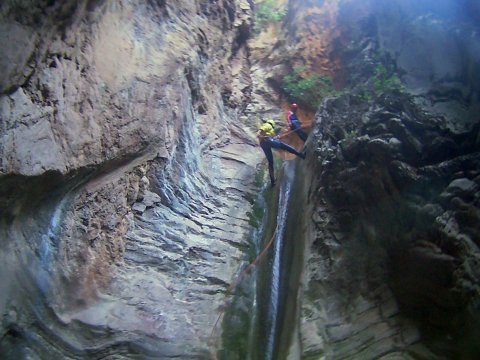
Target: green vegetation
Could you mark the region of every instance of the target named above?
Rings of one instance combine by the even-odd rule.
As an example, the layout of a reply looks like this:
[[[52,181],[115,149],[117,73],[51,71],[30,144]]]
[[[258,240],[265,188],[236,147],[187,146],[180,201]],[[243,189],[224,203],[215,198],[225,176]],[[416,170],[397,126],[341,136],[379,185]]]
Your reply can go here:
[[[306,107],[313,109],[316,109],[319,105],[321,101],[325,96],[334,95],[340,95],[334,88],[331,77],[325,76],[315,73],[311,73],[304,65],[293,67],[293,73],[283,77],[282,88],[290,98],[293,101],[300,103]]]
[[[275,0],[264,0],[257,5],[255,11],[255,23],[254,32],[259,33],[265,29],[266,25],[270,23],[274,23],[279,22],[283,19],[286,14],[286,9],[278,9],[278,5],[277,5]]]
[[[397,89],[400,87],[401,83],[399,79],[395,73],[393,67],[391,66],[388,67],[382,64],[378,64],[374,69],[373,84],[375,93],[377,96],[381,93],[390,90]]]
[[[385,92],[402,88],[401,82],[396,73],[395,67],[382,52],[376,52],[373,57],[374,63],[370,69],[368,78],[365,79],[365,73],[362,75],[358,74],[355,81],[350,82],[351,85],[341,90],[336,90],[333,85],[331,77],[323,76],[310,70],[305,65],[294,66],[292,73],[284,76],[280,85],[282,89],[287,95],[290,100],[302,104],[303,106],[312,110],[316,110],[324,97],[329,96],[339,96],[347,91],[352,91],[366,101],[370,101]]]
[[[345,134],[345,139],[350,139],[357,138],[359,135],[358,129],[354,129],[347,131]]]
[[[365,100],[369,101],[387,91],[398,90],[402,88],[401,82],[396,73],[395,67],[387,55],[383,51],[379,50],[374,53],[373,58],[376,64],[370,77],[365,83],[357,87],[359,95]]]
[[[246,193],[244,198],[250,203],[252,207],[252,211],[248,211],[247,214],[249,221],[249,225],[256,229],[259,229],[261,225],[264,213],[264,205],[259,199],[257,195]],[[262,188],[264,181],[266,171],[264,166],[259,166],[255,174],[255,179],[254,183],[257,188]]]

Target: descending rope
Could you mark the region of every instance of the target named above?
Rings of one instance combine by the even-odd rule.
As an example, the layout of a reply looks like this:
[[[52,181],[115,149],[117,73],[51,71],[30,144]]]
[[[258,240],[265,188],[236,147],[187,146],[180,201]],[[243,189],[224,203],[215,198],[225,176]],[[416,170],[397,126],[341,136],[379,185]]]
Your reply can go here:
[[[279,135],[277,135],[278,138],[282,138],[287,136],[290,135],[290,134],[307,127],[309,126],[303,125],[302,125],[296,129],[288,131]]]
[[[277,232],[278,224],[271,238],[260,254],[256,257],[254,261],[247,266],[239,275],[235,281],[229,286],[226,292],[225,297],[231,294],[243,278],[260,260],[267,252],[271,246],[275,238]],[[225,300],[224,305],[214,325],[211,333],[208,340],[209,350],[213,360],[217,360],[216,354],[213,350],[213,346],[212,342],[214,334],[218,324],[223,317],[227,308],[229,304],[227,300]]]
[[[287,136],[304,128],[306,128],[309,126],[303,125],[297,128],[298,129],[291,130],[275,136],[272,137],[274,138],[279,138],[279,139]],[[270,137],[272,136],[261,136],[261,138],[265,138]]]
[[[225,294],[225,298],[232,294],[235,289],[247,273],[256,266],[256,265],[263,257],[267,252],[271,246],[275,238],[278,227],[278,223],[271,238],[262,251],[255,259],[252,263],[251,263],[241,272],[237,278],[228,288]],[[208,345],[212,360],[217,360],[216,354],[213,348],[213,343],[212,343],[214,334],[217,327],[224,315],[227,308],[229,304],[228,300],[226,299],[223,307],[215,322],[210,335],[208,339]],[[276,138],[282,138],[308,126],[302,125],[296,129],[288,131],[284,133],[277,135]]]

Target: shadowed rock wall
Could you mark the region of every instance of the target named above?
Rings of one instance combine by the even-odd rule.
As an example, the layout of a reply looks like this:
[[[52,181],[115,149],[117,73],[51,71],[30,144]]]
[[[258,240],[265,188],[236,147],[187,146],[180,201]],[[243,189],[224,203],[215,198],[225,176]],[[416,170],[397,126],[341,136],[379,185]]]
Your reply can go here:
[[[476,6],[472,3],[447,1],[431,3],[340,1],[338,9],[339,36],[331,40],[342,65],[336,76],[346,85],[342,96],[325,100],[316,115],[316,127],[308,145],[312,154],[308,164],[312,172],[307,180],[308,198],[305,204],[310,217],[305,236],[304,270],[299,297],[300,309],[299,331],[295,335],[289,358],[366,359],[435,359],[452,358],[475,359],[480,353],[476,340],[479,332],[479,219],[479,123],[476,114],[479,102],[476,78],[480,72],[476,51],[479,44],[476,17],[467,10]],[[388,67],[403,83],[395,91],[377,74]]]
[[[339,25],[343,33],[343,46],[347,47],[348,57],[354,56],[361,47],[366,52],[370,51],[371,64],[378,62],[379,58],[387,54],[399,77],[412,94],[417,95],[416,99],[423,107],[434,113],[447,115],[451,120],[452,130],[463,131],[469,128],[469,123],[478,120],[479,89],[480,47],[478,17],[480,13],[477,2],[468,0],[456,1],[445,0],[420,2],[410,1],[369,1],[362,3],[355,1],[344,1],[341,7]],[[349,84],[358,83],[358,79],[348,80]],[[348,60],[343,68],[348,67]]]
[[[348,96],[326,101],[317,115],[318,128],[312,146],[316,147],[314,172],[310,194],[312,213],[311,236],[307,246],[302,316],[304,355],[323,353],[329,358],[388,358],[395,356],[402,358],[449,358],[460,356],[473,359],[478,352],[474,339],[478,331],[478,282],[480,278],[476,265],[479,259],[478,218],[479,157],[477,140],[478,130],[457,140],[457,152],[440,155],[437,139],[453,139],[444,121],[418,108],[409,96],[398,93],[389,93],[377,99],[374,104],[366,104],[357,98]]]

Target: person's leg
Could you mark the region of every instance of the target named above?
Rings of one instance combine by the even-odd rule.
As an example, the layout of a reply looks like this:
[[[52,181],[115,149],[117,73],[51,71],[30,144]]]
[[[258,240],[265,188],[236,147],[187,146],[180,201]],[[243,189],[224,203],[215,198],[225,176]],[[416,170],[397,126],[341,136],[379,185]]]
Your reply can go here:
[[[275,183],[274,171],[274,167],[273,162],[269,162],[269,168],[268,166],[269,171],[269,175],[271,184],[271,187],[275,186],[276,182]]]
[[[294,148],[278,140],[272,139],[270,139],[270,143],[272,148],[285,150],[303,159],[305,158],[305,152],[301,153],[299,152]]]
[[[299,121],[293,120],[292,119],[291,125],[291,129],[295,131],[295,132],[304,142],[307,140],[308,136],[302,129],[301,127],[301,123]]]
[[[306,141],[308,137],[308,135],[301,129],[300,129],[296,131],[297,135],[301,138],[303,142],[307,142]]]
[[[265,140],[260,142],[261,147],[264,152],[268,162],[269,176],[270,176],[271,186],[273,187],[275,184],[274,169],[273,156],[271,148],[271,144],[267,141]]]

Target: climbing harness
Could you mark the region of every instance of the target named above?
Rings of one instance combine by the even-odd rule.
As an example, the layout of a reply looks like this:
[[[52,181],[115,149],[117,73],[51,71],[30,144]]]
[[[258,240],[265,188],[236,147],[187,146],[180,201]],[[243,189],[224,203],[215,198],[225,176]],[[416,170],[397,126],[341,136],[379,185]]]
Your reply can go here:
[[[278,224],[271,238],[260,254],[256,257],[254,261],[247,266],[239,275],[235,281],[229,286],[225,294],[225,298],[231,294],[232,294],[235,289],[247,273],[256,266],[256,265],[267,252],[271,246],[275,238],[277,232]],[[212,360],[216,360],[217,358],[215,353],[213,350],[213,346],[212,342],[215,331],[221,319],[222,319],[229,304],[228,300],[225,300],[221,311],[213,327],[207,343],[208,343],[210,353],[212,357]]]

